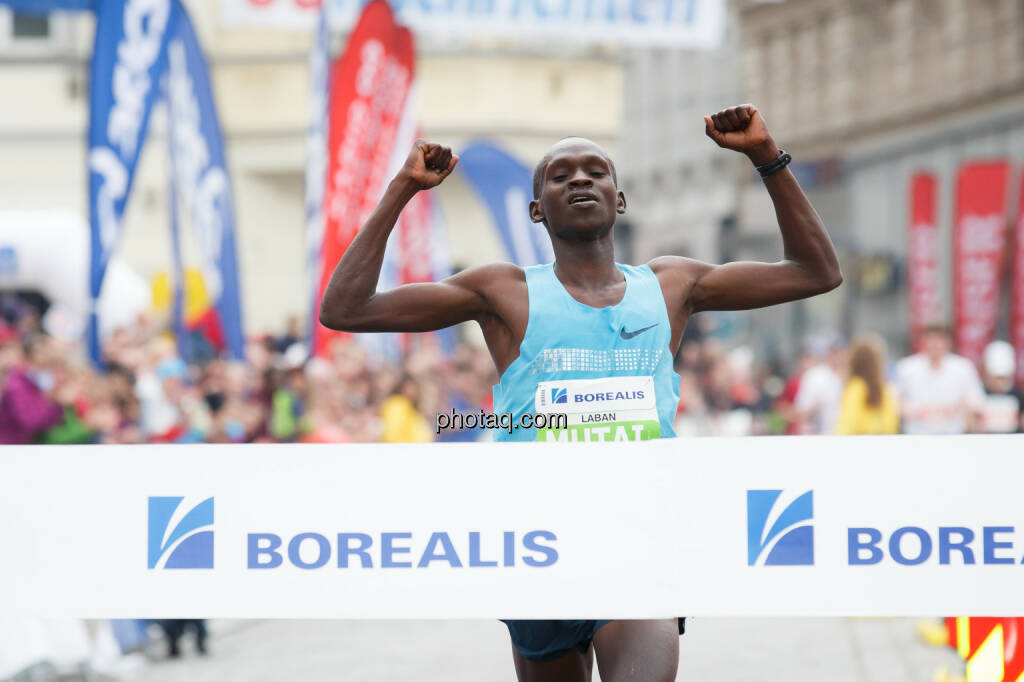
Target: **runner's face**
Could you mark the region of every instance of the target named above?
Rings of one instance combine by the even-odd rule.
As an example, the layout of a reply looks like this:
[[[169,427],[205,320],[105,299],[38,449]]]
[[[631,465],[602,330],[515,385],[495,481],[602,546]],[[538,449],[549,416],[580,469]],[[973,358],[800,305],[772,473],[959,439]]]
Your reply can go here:
[[[544,219],[554,235],[570,241],[588,241],[608,233],[614,224],[616,215],[625,212],[625,197],[617,190],[610,162],[600,147],[586,140],[569,140],[558,144],[551,150],[551,159],[546,167],[539,200],[531,202],[531,217],[536,223]]]

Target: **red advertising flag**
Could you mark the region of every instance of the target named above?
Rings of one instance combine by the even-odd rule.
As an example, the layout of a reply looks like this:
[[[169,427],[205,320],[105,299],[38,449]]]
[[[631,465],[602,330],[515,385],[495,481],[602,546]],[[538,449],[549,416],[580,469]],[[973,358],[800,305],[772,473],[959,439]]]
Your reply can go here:
[[[399,232],[400,245],[399,254],[399,275],[401,284],[428,282],[433,280],[432,261],[432,232],[431,228],[432,204],[434,197],[432,192],[420,192],[406,206],[400,219]],[[421,137],[418,131],[416,137]]]
[[[1015,229],[1015,242],[1011,288],[1010,339],[1015,351],[1016,359],[1016,378],[1018,382],[1024,381],[1024,172],[1021,174],[1021,189]]]
[[[957,178],[953,243],[954,315],[954,338],[957,352],[980,365],[985,346],[993,339],[998,319],[1002,257],[1005,239],[1004,219],[1008,171],[1008,164],[1004,161],[967,163],[961,167]]]
[[[333,66],[330,90],[328,147],[328,167],[324,200],[325,227],[321,255],[322,259],[318,301],[322,299],[333,269],[380,198],[398,124],[413,75],[413,43],[409,30],[396,26],[391,8],[385,0],[370,0],[349,37],[346,49]],[[314,324],[313,352],[321,356],[327,354],[329,338],[338,334]]]
[[[429,282],[433,280],[432,229],[431,225],[433,194],[421,192],[409,202],[401,218],[400,278],[403,284],[410,283]]]
[[[910,219],[907,250],[908,298],[911,344],[914,349],[918,350],[921,328],[928,324],[939,322],[942,314],[939,280],[938,261],[937,181],[934,174],[921,172],[912,177],[910,187]]]
[[[413,78],[413,40],[411,32],[405,28],[396,26],[393,34],[391,51],[387,58],[379,91],[374,100],[374,115],[372,120],[375,125],[376,140],[369,148],[371,152],[365,189],[362,195],[358,224],[352,235],[372,212],[379,200],[386,178],[398,131]]]

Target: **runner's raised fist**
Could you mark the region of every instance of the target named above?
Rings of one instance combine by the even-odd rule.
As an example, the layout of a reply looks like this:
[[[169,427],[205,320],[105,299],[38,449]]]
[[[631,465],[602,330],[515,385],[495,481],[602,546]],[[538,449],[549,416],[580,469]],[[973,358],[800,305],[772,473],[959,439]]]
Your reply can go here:
[[[458,156],[453,154],[450,147],[417,139],[401,171],[418,189],[429,189],[438,185],[452,172],[458,161]]]
[[[756,165],[770,162],[778,155],[778,151],[757,108],[749,103],[721,110],[715,114],[704,117],[707,135],[721,147],[747,154]]]

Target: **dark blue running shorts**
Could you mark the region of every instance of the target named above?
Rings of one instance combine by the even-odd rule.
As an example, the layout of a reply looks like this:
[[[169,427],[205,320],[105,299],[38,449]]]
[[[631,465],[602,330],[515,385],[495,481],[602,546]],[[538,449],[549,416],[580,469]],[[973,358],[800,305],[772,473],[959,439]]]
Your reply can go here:
[[[575,647],[580,653],[586,653],[598,629],[611,621],[607,620],[504,620],[510,634],[513,645],[527,660],[538,661],[549,661],[559,658]],[[683,634],[685,629],[685,618],[678,618],[679,635]]]

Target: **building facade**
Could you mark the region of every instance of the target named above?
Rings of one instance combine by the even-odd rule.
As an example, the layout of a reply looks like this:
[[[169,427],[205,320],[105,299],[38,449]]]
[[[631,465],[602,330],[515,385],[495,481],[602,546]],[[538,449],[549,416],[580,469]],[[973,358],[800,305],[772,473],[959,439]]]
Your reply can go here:
[[[955,177],[960,163],[994,157],[1008,158],[1017,172],[1024,161],[1024,3],[1014,0],[730,0],[726,38],[720,50],[706,53],[649,51],[629,54],[625,61],[623,149],[623,173],[640,259],[667,252],[714,261],[742,259],[777,260],[783,256],[772,202],[748,162],[726,156],[703,137],[702,116],[734,103],[756,103],[778,144],[794,156],[793,169],[829,229],[843,260],[846,283],[833,293],[781,308],[742,314],[747,336],[770,353],[796,354],[803,334],[825,330],[882,332],[898,354],[907,346],[907,305],[904,267],[911,175],[927,170],[939,177],[940,268],[945,315],[951,315],[950,251]]]
[[[720,259],[722,223],[728,224],[736,203],[736,176],[739,160],[735,154],[720,149],[704,135],[704,116],[739,103],[736,12],[730,8],[721,47],[708,51],[669,49],[633,49],[624,54],[623,120],[620,173],[628,204],[626,222],[633,227],[635,261],[642,262],[661,254],[684,255],[710,261]]]
[[[939,180],[938,207],[944,314],[950,317],[952,221],[956,172],[963,162],[996,158],[1009,159],[1015,174],[1010,186],[1019,188],[1019,172],[1024,159],[1024,6],[1017,0],[795,0],[769,4],[742,0],[742,87],[745,98],[759,102],[777,139],[794,155],[794,167],[842,252],[846,284],[834,293],[808,303],[808,325],[853,331],[870,330],[884,333],[897,353],[906,349],[908,332],[905,265],[911,175],[919,171],[933,172]],[[763,190],[754,181],[741,186],[738,227],[743,235],[765,234],[775,229]]]

